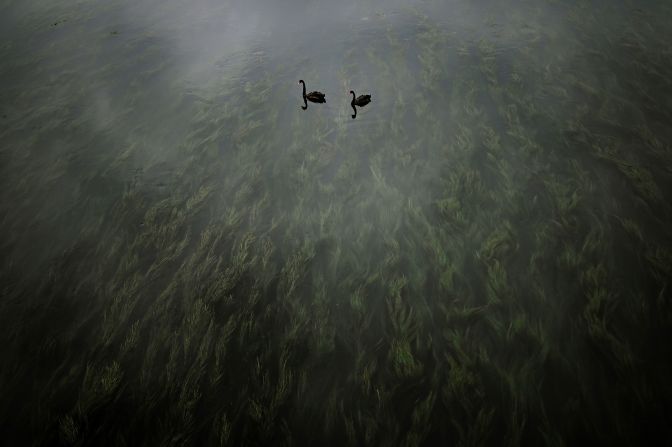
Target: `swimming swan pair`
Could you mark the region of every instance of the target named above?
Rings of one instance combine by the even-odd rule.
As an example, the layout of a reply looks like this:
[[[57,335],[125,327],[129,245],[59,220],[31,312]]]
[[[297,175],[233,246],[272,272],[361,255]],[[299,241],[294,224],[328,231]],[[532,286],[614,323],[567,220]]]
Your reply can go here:
[[[304,106],[301,107],[305,110],[307,107],[307,101],[318,103],[326,103],[325,94],[318,91],[314,91],[306,94],[306,88],[305,83],[302,79],[298,83],[303,85],[303,92]],[[355,106],[363,107],[371,102],[371,95],[361,95],[357,98],[354,91],[350,90],[349,94],[352,94],[352,98],[351,105],[356,113],[351,117],[354,119],[357,113]]]

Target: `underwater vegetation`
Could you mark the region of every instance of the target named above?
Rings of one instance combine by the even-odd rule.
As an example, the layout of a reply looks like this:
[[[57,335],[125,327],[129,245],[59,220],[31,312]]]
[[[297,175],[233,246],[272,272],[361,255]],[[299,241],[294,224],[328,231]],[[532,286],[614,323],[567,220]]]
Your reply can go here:
[[[456,2],[449,16],[440,2],[410,3],[391,12],[371,1],[354,5],[356,21],[318,61],[271,42],[220,55],[202,69],[199,50],[178,39],[194,24],[201,30],[219,29],[216,14],[195,7],[164,30],[161,26],[180,5],[169,1],[148,20],[157,26],[139,27],[140,14],[120,15],[122,1],[54,5],[16,21],[32,37],[0,43],[0,174],[0,355],[0,420],[6,445],[461,445],[646,445],[672,443],[672,282],[672,116],[671,7],[666,3],[603,5],[599,2],[506,2],[484,15],[475,2]],[[330,102],[302,110],[297,78],[325,88]],[[347,90],[365,85],[376,101],[352,121]],[[179,47],[190,59],[170,56]]]

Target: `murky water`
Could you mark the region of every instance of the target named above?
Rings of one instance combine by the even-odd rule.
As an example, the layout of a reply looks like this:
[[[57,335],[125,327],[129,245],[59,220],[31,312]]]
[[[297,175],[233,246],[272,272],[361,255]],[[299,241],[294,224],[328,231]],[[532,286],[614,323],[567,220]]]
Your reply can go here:
[[[544,1],[289,1],[0,1],[0,217],[2,358],[0,416],[20,443],[168,445],[186,443],[411,445],[461,442],[465,444],[615,442],[635,443],[669,432],[665,419],[670,399],[671,350],[661,341],[672,335],[669,283],[672,276],[672,49],[672,7],[668,2]],[[303,103],[298,80],[326,95],[326,104]],[[349,91],[373,96],[353,117]]]

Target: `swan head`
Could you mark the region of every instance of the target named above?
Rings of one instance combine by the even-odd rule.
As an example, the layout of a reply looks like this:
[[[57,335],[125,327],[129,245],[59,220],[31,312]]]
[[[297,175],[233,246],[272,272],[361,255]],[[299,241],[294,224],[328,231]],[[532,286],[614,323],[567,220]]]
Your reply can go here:
[[[305,84],[303,80],[299,80],[298,83],[301,84]]]

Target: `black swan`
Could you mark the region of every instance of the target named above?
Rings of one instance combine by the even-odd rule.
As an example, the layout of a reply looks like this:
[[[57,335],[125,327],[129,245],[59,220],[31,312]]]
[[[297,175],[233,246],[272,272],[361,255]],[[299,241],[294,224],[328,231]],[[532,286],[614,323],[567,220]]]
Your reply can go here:
[[[303,84],[303,95],[304,101],[308,101],[316,103],[326,103],[325,94],[318,91],[314,91],[307,94],[306,93],[305,81],[301,80],[300,79],[299,84]]]
[[[352,106],[357,106],[362,107],[366,105],[371,102],[371,95],[360,95],[359,97],[355,98],[355,92],[351,90],[350,92],[353,96],[351,103]]]

